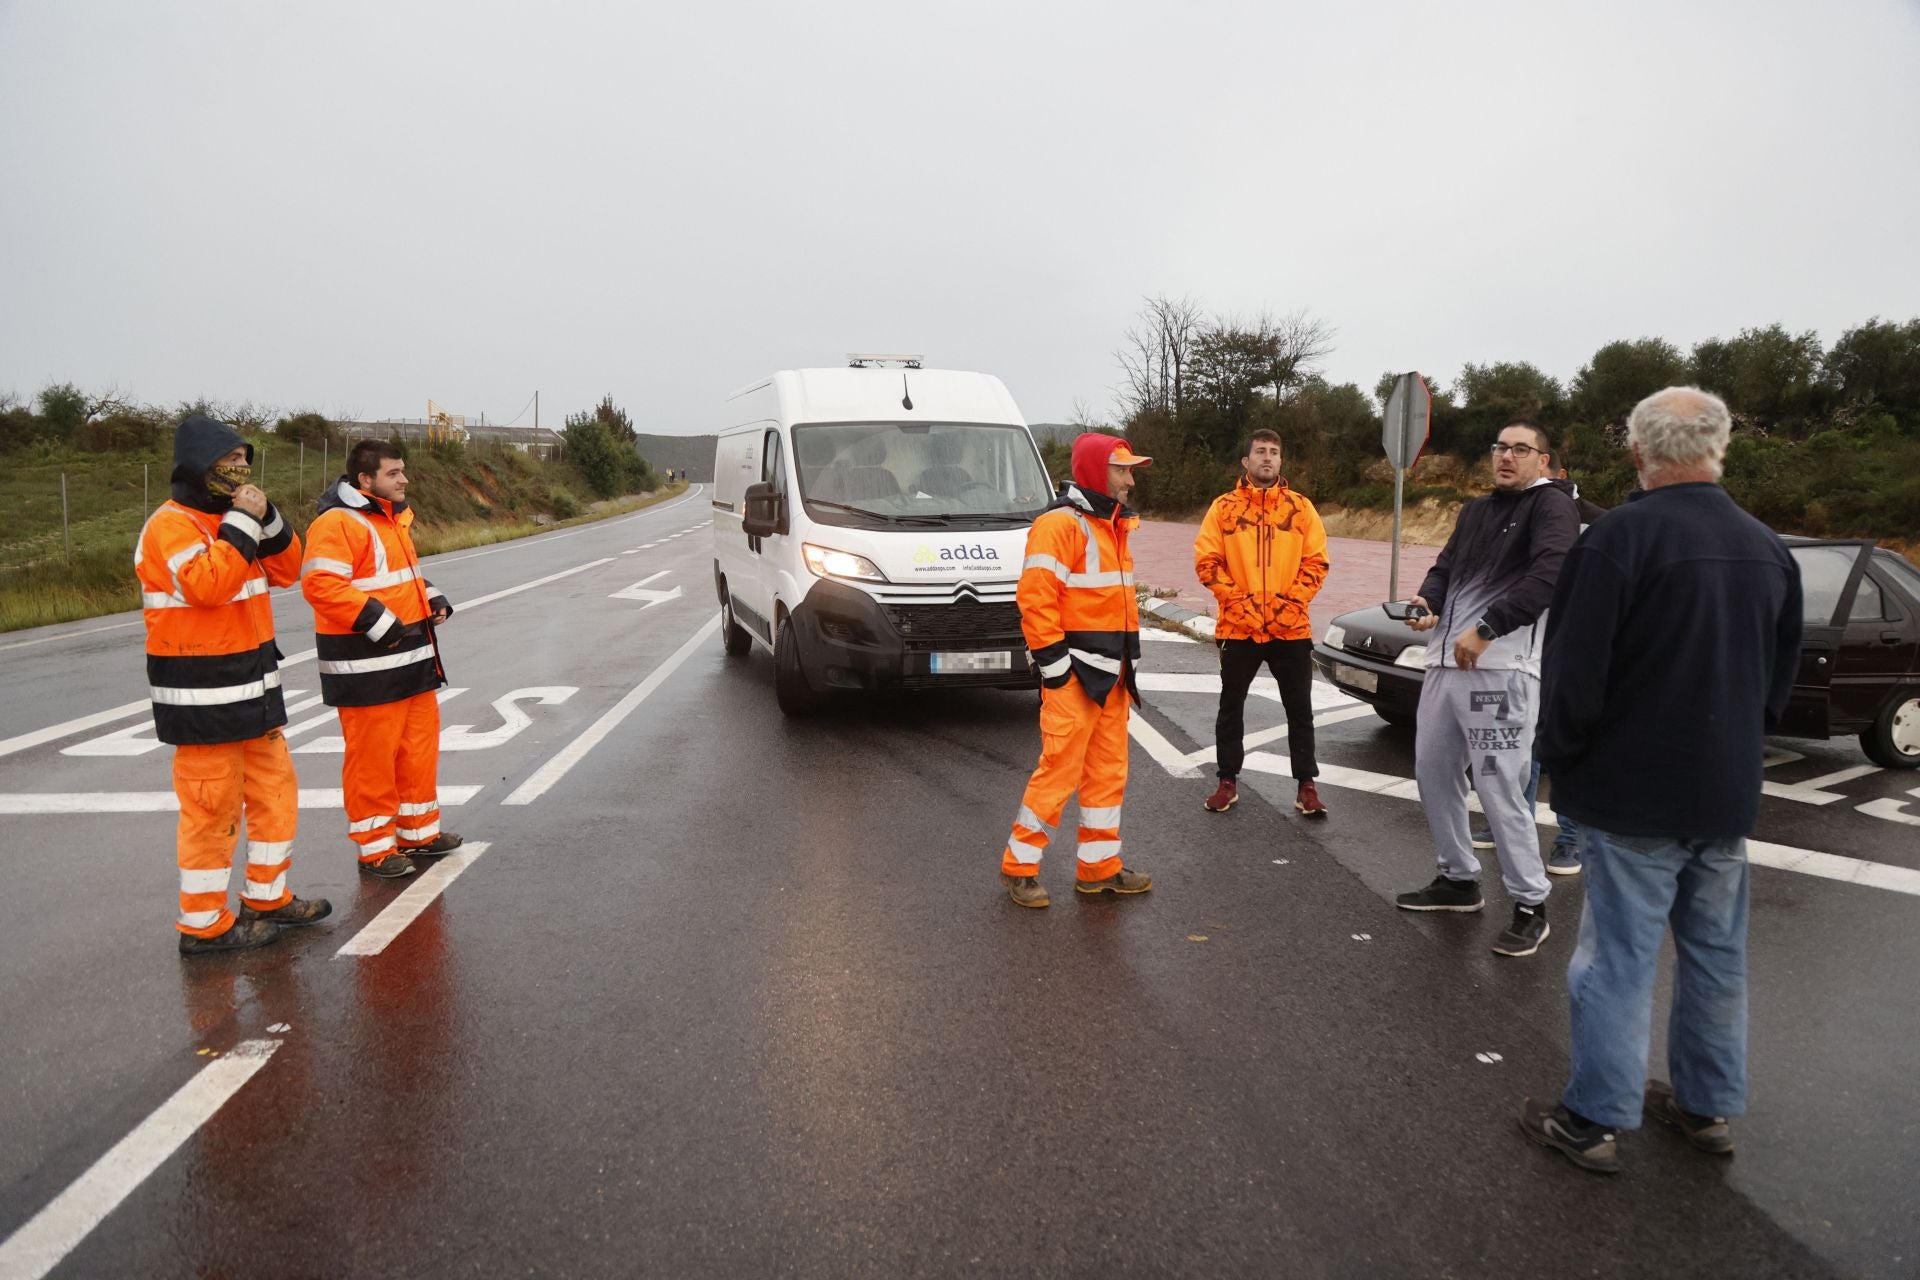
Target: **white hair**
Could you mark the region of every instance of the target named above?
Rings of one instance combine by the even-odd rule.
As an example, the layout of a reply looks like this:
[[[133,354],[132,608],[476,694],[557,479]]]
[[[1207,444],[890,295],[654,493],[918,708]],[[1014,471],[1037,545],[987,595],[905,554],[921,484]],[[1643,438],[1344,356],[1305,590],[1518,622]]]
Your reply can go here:
[[[1627,423],[1628,443],[1637,449],[1643,469],[1649,473],[1677,470],[1708,470],[1718,480],[1731,432],[1731,415],[1721,398],[1695,387],[1668,387],[1645,398],[1632,410]]]

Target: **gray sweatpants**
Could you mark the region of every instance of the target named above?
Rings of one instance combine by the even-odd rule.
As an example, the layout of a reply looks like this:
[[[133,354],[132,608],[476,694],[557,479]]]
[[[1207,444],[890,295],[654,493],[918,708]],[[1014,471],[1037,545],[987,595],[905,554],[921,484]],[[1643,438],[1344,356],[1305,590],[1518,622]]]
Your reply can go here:
[[[1542,862],[1534,813],[1527,806],[1524,793],[1529,779],[1538,706],[1539,678],[1517,669],[1428,668],[1418,710],[1415,770],[1421,798],[1434,840],[1440,870],[1451,879],[1476,879],[1481,869],[1468,837],[1468,769],[1496,843],[1506,891],[1517,902],[1536,905],[1547,898],[1550,884]]]

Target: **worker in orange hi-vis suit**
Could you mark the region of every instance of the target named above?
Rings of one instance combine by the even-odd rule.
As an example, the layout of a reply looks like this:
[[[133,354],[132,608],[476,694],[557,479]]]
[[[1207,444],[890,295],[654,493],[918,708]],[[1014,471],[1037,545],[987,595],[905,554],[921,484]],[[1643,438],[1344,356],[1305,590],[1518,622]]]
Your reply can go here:
[[[315,611],[318,664],[324,701],[337,709],[346,745],[342,776],[349,837],[357,846],[361,871],[383,878],[402,877],[416,871],[415,858],[443,855],[461,846],[461,837],[441,829],[436,786],[440,728],[437,691],[446,681],[433,628],[450,617],[452,605],[421,573],[409,531],[414,514],[404,501],[408,483],[403,457],[391,443],[367,439],[350,450],[346,473],[323,495],[308,534],[302,590]]]
[[[176,428],[170,498],[153,513],[141,531],[134,559],[142,596],[148,673],[157,737],[174,746],[173,775],[178,802],[179,950],[186,955],[261,946],[277,940],[280,926],[312,924],[331,913],[326,899],[300,900],[286,886],[297,822],[298,784],[281,729],[286,722],[269,589],[294,582],[302,551],[299,538],[251,479],[251,449],[227,423],[193,414]],[[249,844],[238,917],[226,907],[232,859],[243,820]]]
[[[1152,877],[1122,865],[1119,827],[1126,780],[1129,707],[1137,698],[1133,669],[1139,658],[1138,607],[1127,540],[1139,519],[1124,503],[1133,485],[1133,469],[1150,463],[1116,437],[1092,433],[1079,436],[1072,450],[1072,480],[1030,529],[1017,595],[1026,641],[1041,675],[1041,758],[1029,781],[1002,857],[1002,878],[1015,904],[1044,909],[1051,900],[1038,878],[1038,861],[1068,799],[1078,792],[1080,815],[1075,890],[1085,894],[1146,892]]]

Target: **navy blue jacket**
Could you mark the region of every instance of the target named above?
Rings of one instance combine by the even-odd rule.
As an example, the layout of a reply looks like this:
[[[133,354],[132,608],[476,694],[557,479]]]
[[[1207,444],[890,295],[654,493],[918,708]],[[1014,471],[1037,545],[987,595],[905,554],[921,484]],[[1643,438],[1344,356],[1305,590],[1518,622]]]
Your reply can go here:
[[[1639,492],[1585,532],[1565,561],[1549,612],[1537,753],[1553,781],[1552,806],[1581,824],[1624,835],[1706,839],[1745,836],[1757,821],[1765,735],[1786,709],[1798,664],[1803,609],[1798,567],[1779,537],[1738,507],[1717,483],[1686,483]]]

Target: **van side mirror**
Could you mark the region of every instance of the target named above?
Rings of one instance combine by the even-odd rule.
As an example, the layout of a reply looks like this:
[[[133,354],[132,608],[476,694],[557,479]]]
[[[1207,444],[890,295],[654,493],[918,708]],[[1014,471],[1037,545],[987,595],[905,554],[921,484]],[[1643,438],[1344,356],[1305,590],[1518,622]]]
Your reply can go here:
[[[779,531],[780,519],[780,498],[770,482],[757,482],[746,487],[743,503],[743,529],[747,536],[757,538],[769,536]]]

